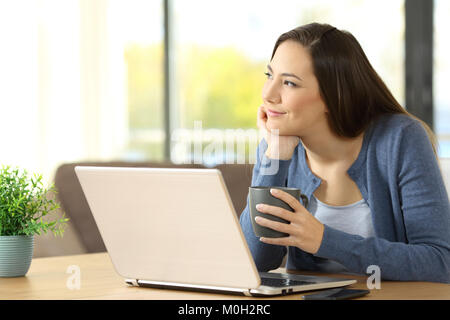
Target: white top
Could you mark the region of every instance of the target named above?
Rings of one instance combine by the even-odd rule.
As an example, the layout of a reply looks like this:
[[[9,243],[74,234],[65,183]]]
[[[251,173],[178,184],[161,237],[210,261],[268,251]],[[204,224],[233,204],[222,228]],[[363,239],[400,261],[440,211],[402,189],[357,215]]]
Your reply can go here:
[[[368,237],[372,237],[375,235],[371,217],[371,212],[365,200],[363,199],[352,204],[343,206],[332,206],[322,202],[312,195],[311,200],[308,206],[308,211],[316,217],[320,222],[338,230],[351,234],[359,235],[365,238]],[[341,264],[333,260],[318,257],[314,257],[321,271],[332,273],[347,272],[349,271]]]

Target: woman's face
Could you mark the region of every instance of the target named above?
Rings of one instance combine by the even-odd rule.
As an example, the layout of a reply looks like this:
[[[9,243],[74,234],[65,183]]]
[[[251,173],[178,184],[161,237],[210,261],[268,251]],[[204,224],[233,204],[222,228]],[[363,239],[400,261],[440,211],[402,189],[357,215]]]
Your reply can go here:
[[[326,118],[327,109],[320,95],[318,82],[313,73],[312,59],[306,49],[301,44],[288,40],[279,45],[272,60],[268,66],[267,79],[263,87],[262,96],[266,113],[268,118],[266,125],[268,129],[279,129],[279,135],[292,135],[301,137],[320,132],[324,127],[328,125]]]

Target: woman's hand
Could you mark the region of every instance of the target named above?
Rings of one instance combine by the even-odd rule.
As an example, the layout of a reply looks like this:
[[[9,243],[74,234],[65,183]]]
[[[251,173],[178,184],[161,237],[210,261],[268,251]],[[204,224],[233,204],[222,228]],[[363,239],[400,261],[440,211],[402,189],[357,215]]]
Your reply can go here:
[[[266,156],[272,159],[289,160],[292,156],[294,151],[300,140],[298,136],[281,136],[272,132],[267,129],[266,125],[268,118],[265,109],[264,104],[258,108],[257,117],[257,127],[264,132],[264,137],[268,145],[266,152]]]
[[[269,244],[288,246],[295,246],[306,252],[313,254],[317,253],[321,245],[324,231],[324,225],[311,214],[305,208],[295,197],[281,190],[275,189],[271,189],[271,194],[275,197],[280,199],[287,203],[295,211],[292,212],[279,207],[263,204],[258,204],[256,207],[258,211],[276,216],[286,220],[291,224],[282,223],[270,220],[260,217],[256,217],[255,221],[260,225],[271,229],[289,234],[289,236],[280,238],[265,238],[261,237],[260,241]]]

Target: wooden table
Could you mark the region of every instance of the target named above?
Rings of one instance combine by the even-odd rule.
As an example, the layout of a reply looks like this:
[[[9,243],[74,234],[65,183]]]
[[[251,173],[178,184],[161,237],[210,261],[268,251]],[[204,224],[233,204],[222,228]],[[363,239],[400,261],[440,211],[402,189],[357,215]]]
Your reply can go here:
[[[261,298],[245,297],[221,294],[203,293],[159,289],[139,288],[126,285],[123,279],[115,271],[107,253],[100,253],[96,254],[90,254],[33,259],[30,269],[25,277],[15,278],[0,278],[0,299],[12,300],[23,299],[103,299],[111,300],[118,299],[139,299],[177,300],[244,299],[276,299],[299,300],[304,293],[277,297]],[[450,285],[446,284],[425,282],[411,282],[381,281],[381,289],[372,289],[370,294],[360,299],[427,299],[450,300]],[[359,281],[349,288],[367,289],[366,282],[367,276],[351,276],[330,274],[304,273],[330,276],[344,278],[353,278]],[[68,289],[67,283],[73,287],[74,282],[71,280],[70,265],[80,269],[80,289]],[[279,268],[278,272],[284,271]]]

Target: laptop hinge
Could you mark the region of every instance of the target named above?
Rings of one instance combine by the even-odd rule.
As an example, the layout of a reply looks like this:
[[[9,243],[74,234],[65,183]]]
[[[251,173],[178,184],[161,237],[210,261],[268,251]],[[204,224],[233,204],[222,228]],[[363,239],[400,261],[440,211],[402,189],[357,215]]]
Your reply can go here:
[[[134,286],[139,286],[138,281],[137,279],[127,279],[125,280],[127,284]]]
[[[250,293],[250,289],[246,289],[248,290],[243,290],[243,293],[245,296],[252,297],[252,294]]]

